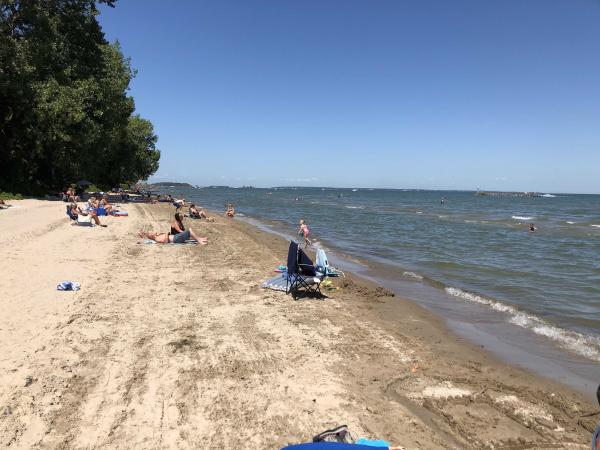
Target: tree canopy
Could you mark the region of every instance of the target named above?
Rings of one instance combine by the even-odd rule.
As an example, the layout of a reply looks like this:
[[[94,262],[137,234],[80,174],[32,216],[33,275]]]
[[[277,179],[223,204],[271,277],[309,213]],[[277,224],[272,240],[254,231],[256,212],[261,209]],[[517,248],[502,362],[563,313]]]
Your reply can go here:
[[[114,7],[114,0],[0,0],[0,190],[29,193],[61,188],[81,178],[93,180],[97,185],[109,187],[146,178],[158,169],[160,155],[152,123],[136,114],[133,98],[128,95],[130,81],[135,75],[129,59],[124,57],[118,43],[108,43],[97,20],[99,3]]]

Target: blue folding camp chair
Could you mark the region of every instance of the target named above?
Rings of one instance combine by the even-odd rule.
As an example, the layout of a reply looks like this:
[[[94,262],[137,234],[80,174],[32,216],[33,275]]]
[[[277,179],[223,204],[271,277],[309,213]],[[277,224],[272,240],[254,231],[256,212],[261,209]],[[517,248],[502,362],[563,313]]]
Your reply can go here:
[[[81,222],[78,219],[71,211],[70,207],[68,206],[67,205],[66,212],[66,213],[72,221],[74,221],[77,225],[82,226],[93,226],[92,222],[91,221]]]
[[[326,276],[317,271],[312,261],[301,248],[300,250],[298,243],[291,241],[288,252],[286,278],[286,294],[291,294],[293,299],[297,299],[299,292],[306,294],[315,294],[321,297],[320,284]]]

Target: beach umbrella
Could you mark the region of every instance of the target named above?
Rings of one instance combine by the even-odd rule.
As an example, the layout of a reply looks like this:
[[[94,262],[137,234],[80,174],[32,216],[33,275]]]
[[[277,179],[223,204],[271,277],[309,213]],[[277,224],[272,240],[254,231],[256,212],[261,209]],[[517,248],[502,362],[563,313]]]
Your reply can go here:
[[[81,180],[76,183],[79,186],[89,186],[93,184],[93,183],[87,180]]]

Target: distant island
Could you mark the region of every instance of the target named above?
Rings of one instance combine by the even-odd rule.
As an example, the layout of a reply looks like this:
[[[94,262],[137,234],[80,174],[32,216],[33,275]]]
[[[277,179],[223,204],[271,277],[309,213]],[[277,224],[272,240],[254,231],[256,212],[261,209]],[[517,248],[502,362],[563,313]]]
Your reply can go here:
[[[187,187],[191,188],[196,187],[188,183],[174,182],[160,182],[156,183],[150,183],[149,185],[153,187]]]

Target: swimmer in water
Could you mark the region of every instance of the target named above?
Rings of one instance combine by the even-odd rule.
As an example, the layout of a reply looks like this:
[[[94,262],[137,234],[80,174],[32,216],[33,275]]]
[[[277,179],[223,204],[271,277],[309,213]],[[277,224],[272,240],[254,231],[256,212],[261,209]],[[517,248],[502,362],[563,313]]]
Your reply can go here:
[[[537,231],[537,228],[534,223],[530,223],[529,226],[529,232],[533,232]]]

